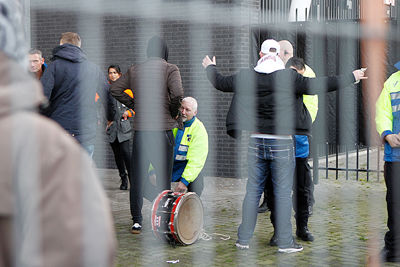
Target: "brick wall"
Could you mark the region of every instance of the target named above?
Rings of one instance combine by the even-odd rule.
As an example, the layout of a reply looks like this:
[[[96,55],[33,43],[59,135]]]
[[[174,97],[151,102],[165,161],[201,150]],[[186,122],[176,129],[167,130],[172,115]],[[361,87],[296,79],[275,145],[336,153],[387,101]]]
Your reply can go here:
[[[46,58],[50,58],[52,49],[57,45],[61,33],[67,31],[78,31],[83,39],[82,48],[91,60],[103,68],[105,72],[108,64],[119,64],[124,72],[130,65],[139,63],[145,60],[146,41],[152,36],[157,33],[165,39],[169,47],[169,61],[180,68],[186,95],[196,97],[199,103],[198,117],[203,121],[209,133],[210,151],[206,169],[208,175],[223,177],[240,177],[246,162],[246,137],[238,142],[226,135],[225,120],[232,94],[221,93],[212,88],[205,75],[201,62],[205,54],[216,55],[218,68],[222,73],[229,74],[241,67],[248,67],[250,60],[250,25],[258,23],[259,0],[220,0],[204,1],[181,1],[177,0],[161,1],[114,1],[110,2],[90,1],[91,6],[72,0],[64,8],[62,2],[50,0],[31,0],[31,46],[42,50]],[[97,144],[95,160],[100,167],[115,167],[110,149],[100,134]]]

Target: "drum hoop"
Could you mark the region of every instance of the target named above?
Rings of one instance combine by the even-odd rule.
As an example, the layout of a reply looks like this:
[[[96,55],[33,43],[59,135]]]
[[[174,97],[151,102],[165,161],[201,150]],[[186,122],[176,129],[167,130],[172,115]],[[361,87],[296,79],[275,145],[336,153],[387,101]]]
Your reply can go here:
[[[164,196],[169,193],[173,191],[170,190],[164,190],[154,201],[152,207],[152,213],[151,220],[153,232],[158,238],[162,238],[161,237],[158,233],[157,229],[155,225],[155,220],[159,204],[159,203]]]
[[[179,197],[180,201],[178,203],[174,208],[174,211],[171,216],[171,227],[169,228],[173,229],[172,234],[173,232],[173,237],[180,243],[187,245],[189,244],[184,243],[183,240],[180,239],[179,236],[178,232],[175,231],[175,223],[178,228],[178,226],[177,221],[172,220],[173,217],[175,217],[175,210],[177,210],[179,212],[181,206],[185,199],[192,197],[190,196],[195,196],[195,199],[199,200],[199,203],[202,209],[202,212],[204,212],[203,210],[203,206],[199,196],[195,193],[193,192],[189,192]],[[175,205],[175,202],[174,203]]]
[[[185,194],[181,193],[180,192],[180,196],[174,201],[173,206],[171,213],[170,220],[170,227],[171,233],[173,237],[176,241],[181,242],[176,234],[174,224],[175,213],[177,209],[179,212],[180,202],[181,204],[181,199],[184,198]]]

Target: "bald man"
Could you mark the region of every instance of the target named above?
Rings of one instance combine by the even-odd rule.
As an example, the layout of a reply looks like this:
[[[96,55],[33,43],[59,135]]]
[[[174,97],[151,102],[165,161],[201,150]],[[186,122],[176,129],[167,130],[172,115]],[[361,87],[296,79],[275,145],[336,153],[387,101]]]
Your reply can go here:
[[[285,65],[289,59],[293,57],[294,53],[293,54],[294,50],[292,44],[287,40],[282,40],[278,42],[280,46],[280,53],[279,55]]]
[[[178,182],[174,190],[175,191],[182,192],[186,191],[195,192],[200,196],[203,188],[203,176],[201,172],[205,164],[208,153],[208,134],[202,122],[196,117],[198,104],[196,100],[192,97],[185,97],[182,101],[180,111],[182,115],[184,129],[174,128],[173,132],[175,139],[173,172],[172,177],[172,182]]]
[[[192,97],[184,97],[181,103],[180,111],[182,116],[183,128],[173,128],[173,134],[175,138],[173,171],[171,180],[175,185],[174,192],[194,192],[200,196],[203,189],[203,177],[202,170],[206,161],[208,153],[208,134],[202,122],[196,117],[198,104],[196,100]],[[153,169],[149,174],[150,182],[157,184],[156,177]],[[154,200],[155,194],[149,190],[146,193],[146,197]]]

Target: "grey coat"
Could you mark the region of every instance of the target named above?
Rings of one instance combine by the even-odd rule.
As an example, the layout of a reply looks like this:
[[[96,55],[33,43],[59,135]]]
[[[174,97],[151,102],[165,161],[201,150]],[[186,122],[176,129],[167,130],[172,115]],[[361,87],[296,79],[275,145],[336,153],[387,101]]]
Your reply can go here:
[[[122,116],[126,110],[130,110],[127,107],[115,99],[111,100],[114,101],[115,113],[114,117],[113,122],[106,132],[108,136],[108,141],[111,143],[117,141],[121,143],[130,139],[131,139],[132,135],[132,128],[131,124],[132,118],[128,118],[127,120],[124,120]]]

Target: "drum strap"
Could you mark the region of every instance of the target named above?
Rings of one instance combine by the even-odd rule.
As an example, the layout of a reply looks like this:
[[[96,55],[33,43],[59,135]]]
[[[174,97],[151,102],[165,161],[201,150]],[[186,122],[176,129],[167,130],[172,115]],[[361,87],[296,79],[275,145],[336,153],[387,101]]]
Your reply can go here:
[[[200,234],[199,239],[201,239],[207,241],[214,239],[218,239],[217,238],[218,236],[220,240],[229,240],[231,236],[217,233],[207,234],[203,228]],[[213,237],[214,235],[214,238]]]

